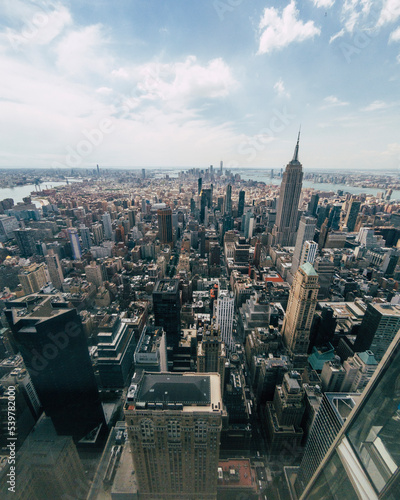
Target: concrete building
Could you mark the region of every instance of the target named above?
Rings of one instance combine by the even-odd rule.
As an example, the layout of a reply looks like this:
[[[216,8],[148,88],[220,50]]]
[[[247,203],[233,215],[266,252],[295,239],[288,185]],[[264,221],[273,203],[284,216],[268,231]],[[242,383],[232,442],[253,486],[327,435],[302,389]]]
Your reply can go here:
[[[128,392],[125,408],[125,415],[134,466],[139,488],[140,498],[149,500],[170,499],[193,499],[216,500],[217,490],[217,471],[219,455],[219,445],[223,414],[219,374],[200,374],[144,373],[138,382],[132,384]]]
[[[395,304],[385,303],[369,303],[359,330],[356,339],[354,348],[356,352],[362,352],[370,349],[378,362],[382,359],[387,349],[400,328],[400,306]]]
[[[23,288],[24,293],[27,295],[33,293],[38,292],[48,283],[48,278],[45,264],[32,264],[24,268],[22,273],[18,274],[19,280]]]
[[[233,326],[234,314],[234,300],[233,296],[226,291],[220,289],[216,305],[216,327],[220,329],[222,341],[223,341],[226,347],[228,353],[234,352]]]
[[[293,284],[291,288],[286,314],[282,330],[283,334],[283,338],[290,354],[301,362],[301,359],[306,357],[309,344],[310,332],[316,306],[319,286],[318,281],[318,276],[313,267],[309,262],[300,267],[295,276]]]
[[[59,290],[62,290],[62,285],[64,278],[63,271],[59,259],[58,255],[51,248],[48,252],[48,255],[46,255],[45,260],[50,277],[51,282],[54,287]]]
[[[287,246],[293,246],[295,242],[298,218],[298,209],[302,186],[302,181],[303,177],[302,166],[298,159],[299,145],[299,134],[293,158],[286,167],[285,171],[283,174],[278,203],[275,227],[274,225],[273,232],[276,245]]]
[[[306,242],[309,241],[309,247],[313,240],[315,231],[316,223],[316,218],[303,216],[300,219],[299,225],[297,233],[295,247],[292,261],[291,274],[294,276],[297,271],[299,266],[306,262],[310,262],[312,265],[311,257],[301,262],[304,247]],[[314,259],[315,255],[317,246],[315,242],[315,248]]]

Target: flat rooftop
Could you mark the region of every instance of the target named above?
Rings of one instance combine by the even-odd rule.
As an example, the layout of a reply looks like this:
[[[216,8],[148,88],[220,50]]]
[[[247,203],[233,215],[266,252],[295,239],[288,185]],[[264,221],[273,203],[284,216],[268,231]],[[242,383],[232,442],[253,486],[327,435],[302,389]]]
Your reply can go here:
[[[145,372],[137,384],[133,382],[128,392],[126,409],[131,410],[137,409],[160,410],[176,410],[192,412],[194,411],[203,411],[207,412],[216,411],[222,411],[222,403],[219,374],[177,373],[163,372],[165,373],[155,373]]]
[[[184,405],[209,405],[211,401],[211,397],[210,380],[208,376],[193,376],[189,378],[171,374],[146,374],[143,379],[139,389],[137,400],[142,402],[153,403],[181,403]]]

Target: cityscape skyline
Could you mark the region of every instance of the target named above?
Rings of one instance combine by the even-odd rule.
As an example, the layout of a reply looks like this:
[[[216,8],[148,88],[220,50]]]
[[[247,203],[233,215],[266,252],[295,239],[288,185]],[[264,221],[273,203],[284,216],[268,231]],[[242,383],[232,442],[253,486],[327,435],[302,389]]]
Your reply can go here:
[[[400,4],[398,0],[355,1],[342,3],[332,0],[269,2],[258,0],[250,4],[237,0],[216,0],[188,9],[183,0],[156,6],[139,2],[103,2],[95,7],[72,0],[68,4],[42,1],[4,1],[0,8],[3,21],[0,27],[0,62],[7,76],[0,84],[1,108],[4,119],[1,167],[87,167],[97,163],[112,166],[182,166],[215,163],[215,158],[223,158],[226,168],[282,165],[300,124],[304,129],[301,162],[309,168],[350,168],[361,165],[366,169],[399,169],[400,146],[396,133],[398,128],[399,30]]]

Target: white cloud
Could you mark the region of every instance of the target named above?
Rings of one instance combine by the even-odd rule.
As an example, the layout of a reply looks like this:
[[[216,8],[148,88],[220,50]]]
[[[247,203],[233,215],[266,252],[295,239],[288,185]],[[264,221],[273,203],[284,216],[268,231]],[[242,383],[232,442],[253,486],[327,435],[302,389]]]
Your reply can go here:
[[[389,38],[389,42],[399,42],[400,40],[400,28],[399,26],[396,30],[391,33]]]
[[[138,99],[143,103],[157,101],[173,108],[178,108],[200,99],[213,99],[227,97],[237,84],[229,66],[220,58],[213,59],[204,64],[197,61],[196,57],[192,55],[187,57],[184,61],[169,63],[150,62],[140,66],[128,68],[119,68],[118,73],[124,75],[131,84],[131,98]]]
[[[325,97],[323,101],[324,104],[319,108],[321,109],[325,109],[335,107],[340,107],[349,105],[349,103],[344,101],[339,100],[336,96],[331,95],[326,97]]]
[[[313,2],[316,7],[323,8],[327,9],[332,7],[334,5],[335,1],[336,0],[313,0]]]
[[[345,34],[345,30],[342,28],[339,32],[332,36],[330,38],[329,42],[330,44],[335,40],[341,37]]]
[[[400,16],[400,0],[385,0],[378,20],[377,25],[379,27],[391,23],[395,22]]]
[[[102,75],[106,75],[110,74],[112,59],[106,50],[108,39],[101,24],[96,25],[91,25],[81,29],[72,31],[65,35],[56,46],[54,50],[56,55],[58,69],[63,73],[73,76],[77,76],[81,79],[84,74],[89,73],[97,73]]]
[[[71,14],[67,8],[58,3],[40,7],[31,5],[29,10],[25,10],[23,17],[19,19],[18,28],[7,28],[1,38],[8,41],[12,48],[17,50],[31,48],[36,45],[47,45],[63,32],[66,28],[72,24]],[[21,10],[16,3],[16,11],[12,11],[12,15]]]
[[[301,42],[307,39],[320,35],[320,29],[315,26],[313,21],[304,22],[298,19],[299,12],[296,8],[295,0],[291,0],[290,4],[284,8],[280,17],[278,10],[274,8],[265,8],[262,18],[259,24],[259,29],[261,33],[259,44],[258,54],[263,54],[285,47],[294,42]]]
[[[392,105],[380,100],[376,100],[372,102],[372,103],[365,107],[361,109],[361,111],[370,112],[370,111],[374,111],[382,109],[386,109]]]
[[[273,88],[279,96],[286,97],[290,97],[290,93],[286,91],[282,78],[280,78],[275,84]]]

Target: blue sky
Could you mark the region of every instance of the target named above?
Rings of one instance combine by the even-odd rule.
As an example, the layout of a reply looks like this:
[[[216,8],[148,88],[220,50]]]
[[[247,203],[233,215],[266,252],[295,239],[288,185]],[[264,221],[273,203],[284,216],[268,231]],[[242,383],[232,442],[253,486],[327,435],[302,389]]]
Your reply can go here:
[[[152,0],[73,0],[62,2],[43,0],[3,0],[0,6],[0,112],[2,117],[0,135],[0,166],[67,167],[117,166],[128,167],[196,166],[205,167],[223,160],[226,167],[280,167],[290,161],[300,124],[302,129],[300,158],[305,168],[321,169],[328,168],[391,170],[400,168],[400,72],[400,0],[263,0]]]

